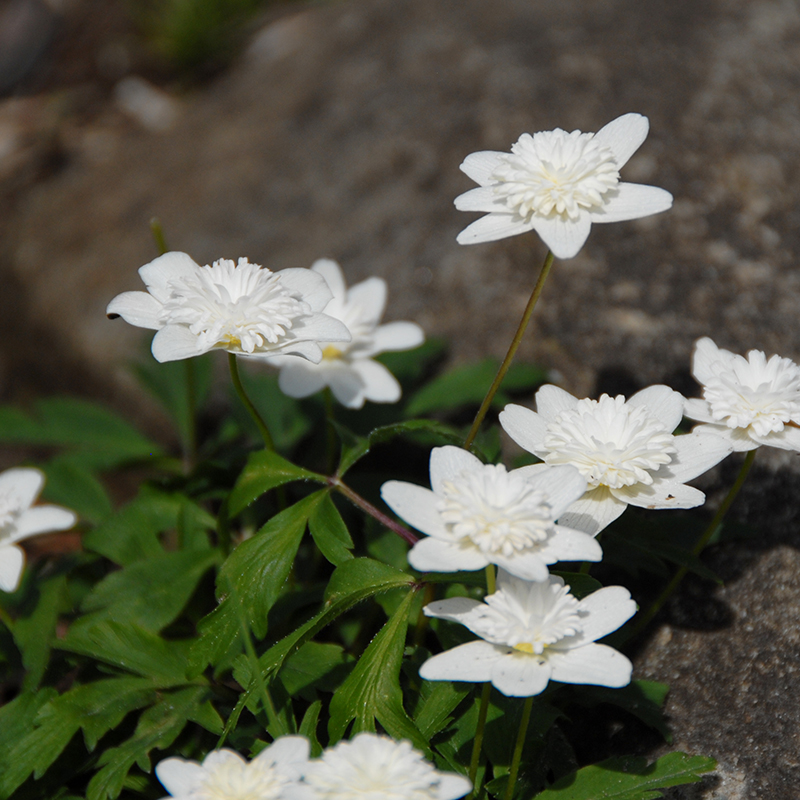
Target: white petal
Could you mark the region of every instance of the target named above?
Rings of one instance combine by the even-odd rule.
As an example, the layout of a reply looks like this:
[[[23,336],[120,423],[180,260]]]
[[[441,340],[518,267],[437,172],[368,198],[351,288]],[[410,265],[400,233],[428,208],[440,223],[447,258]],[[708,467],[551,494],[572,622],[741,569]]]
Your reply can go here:
[[[287,735],[279,738],[261,752],[250,762],[264,762],[268,764],[274,764],[284,773],[288,772],[286,768],[307,762],[309,756],[310,746],[307,738],[303,736]]]
[[[667,190],[647,185],[628,183],[618,183],[613,195],[609,192],[604,201],[602,208],[588,212],[593,223],[609,223],[635,219],[663,212],[672,207],[673,203],[673,197]]]
[[[512,651],[492,665],[491,676],[491,682],[500,692],[507,696],[522,697],[527,697],[539,694],[545,689],[551,677],[551,667],[548,661],[541,663],[537,657]]]
[[[581,212],[577,218],[573,220],[557,215],[545,217],[533,215],[531,219],[531,225],[556,257],[563,259],[573,258],[579,252],[589,235],[592,220],[588,213]]]
[[[289,356],[281,363],[278,381],[279,388],[286,395],[293,398],[304,398],[316,393],[325,387],[326,383],[325,379],[326,373],[325,368],[319,365],[315,365],[303,358]]]
[[[776,448],[793,451],[800,451],[800,429],[792,426],[785,426],[782,431],[772,432],[763,437],[758,435],[754,432],[750,434],[754,444],[757,443]]]
[[[461,211],[510,213],[503,197],[499,196],[495,191],[493,186],[481,186],[470,190],[456,197],[454,203],[456,208]]]
[[[251,358],[257,360],[265,360],[270,361],[273,356],[281,357],[292,356],[300,357],[308,361],[313,365],[319,365],[322,361],[322,351],[317,341],[307,341],[303,340],[299,341],[290,339],[272,351],[257,351],[251,355],[243,353],[237,351],[237,355],[246,358]]]
[[[14,531],[10,538],[11,541],[18,541],[34,535],[54,531],[66,530],[74,526],[77,521],[77,515],[68,509],[52,505],[40,505],[32,508],[24,512],[17,520]]]
[[[682,419],[684,407],[684,399],[681,394],[664,385],[653,385],[642,390],[633,395],[627,402],[628,406],[635,407],[645,406],[649,415],[663,422],[667,431],[671,432],[675,430]]]
[[[576,501],[586,492],[587,483],[576,467],[569,465],[548,466],[544,465],[532,465],[533,469],[525,467],[512,471],[516,475],[529,476],[526,481],[538,490],[547,493],[547,501],[550,506],[553,518],[558,519],[568,506]]]
[[[549,574],[547,563],[555,563],[558,559],[547,561],[543,558],[542,549],[535,552],[523,552],[510,557],[496,556],[492,561],[511,575],[527,581],[542,582],[548,580]]]
[[[612,648],[601,644],[590,644],[573,650],[559,651],[554,648],[548,653],[548,660],[552,668],[552,679],[564,683],[597,685],[620,688],[630,683],[632,672],[632,664],[623,654]]]
[[[655,481],[665,479],[682,483],[703,474],[722,460],[731,453],[731,444],[727,439],[713,434],[693,433],[673,437],[673,442],[676,452],[672,457],[672,461],[652,474]]]
[[[723,424],[701,424],[695,426],[692,430],[692,434],[717,436],[725,440],[732,449],[732,452],[744,452],[755,449],[760,445],[750,437],[748,429],[740,428],[729,428]]]
[[[708,337],[704,337],[695,342],[692,360],[692,374],[700,384],[706,384],[711,380],[715,378],[715,373],[712,369],[712,365],[721,361],[728,361],[732,354],[728,351],[722,350]]]
[[[289,332],[292,340],[309,340],[317,342],[351,342],[351,334],[348,328],[342,321],[323,313],[315,313],[297,320]]]
[[[352,363],[351,368],[359,375],[364,386],[364,397],[371,402],[382,403],[395,403],[401,398],[401,387],[397,380],[385,366],[371,359],[358,359]]]
[[[344,299],[347,291],[342,271],[340,265],[335,261],[331,259],[319,259],[311,265],[311,270],[320,274],[325,280],[329,287],[334,298],[339,298]]]
[[[472,785],[468,778],[457,774],[448,772],[444,773],[439,772],[438,791],[436,800],[456,800],[462,797],[471,791]]]
[[[465,245],[489,242],[528,232],[534,228],[533,221],[526,222],[516,214],[498,214],[492,213],[478,219],[460,232],[456,239],[459,244]]]
[[[346,365],[342,365],[338,368],[327,370],[326,381],[337,401],[348,408],[361,408],[365,400],[365,385],[359,373]]]
[[[0,498],[6,497],[14,499],[15,505],[13,510],[18,511],[28,508],[36,501],[44,485],[45,479],[44,473],[35,468],[11,468],[0,473]]]
[[[24,564],[25,559],[23,550],[16,545],[8,543],[0,545],[0,590],[7,592],[13,592],[18,588]]]
[[[384,352],[401,351],[415,348],[424,342],[425,337],[423,329],[414,322],[398,321],[379,326],[374,332],[372,345],[364,350],[364,355],[372,356]]]
[[[204,348],[200,345],[199,338],[190,332],[187,327],[180,325],[167,325],[155,334],[151,347],[152,353],[156,360],[162,363],[194,357],[208,351],[211,348]]]
[[[447,680],[477,682],[485,682],[490,679],[492,666],[506,654],[507,648],[497,647],[483,640],[479,640],[460,645],[435,656],[424,662],[419,671],[419,676],[426,680]]]
[[[626,507],[625,503],[621,502],[612,495],[608,487],[601,486],[589,491],[581,498],[570,506],[569,510],[559,518],[560,524],[595,536],[623,513]]]
[[[173,797],[189,796],[193,789],[197,787],[207,773],[198,763],[175,757],[171,757],[160,761],[155,768],[157,778]]]
[[[463,448],[448,445],[435,448],[431,451],[430,460],[430,477],[432,491],[440,495],[444,492],[443,482],[454,479],[463,471],[477,471],[483,468],[482,462],[475,456]]]
[[[422,572],[442,572],[473,571],[485,568],[489,562],[476,547],[472,548],[464,548],[455,542],[427,536],[416,543],[407,554],[407,559],[410,565],[415,569]]]
[[[537,413],[525,407],[513,404],[505,405],[504,409],[498,417],[502,427],[513,440],[524,449],[540,457],[544,455],[543,443],[547,428],[547,421]]]
[[[556,534],[549,539],[541,546],[540,555],[549,563],[555,563],[559,561],[586,561],[597,562],[602,559],[602,549],[596,539],[589,534],[559,525],[556,525]]]
[[[646,509],[684,509],[697,507],[705,503],[705,496],[700,490],[677,482],[661,481],[651,485],[637,484],[611,490],[618,499],[629,504]]]
[[[177,280],[178,281],[195,274],[200,267],[187,253],[173,251],[162,255],[140,268],[138,271],[150,294],[162,305],[169,299],[170,293],[169,282]]]
[[[684,405],[684,415],[690,419],[710,423],[714,423],[715,421],[712,415],[708,401],[698,398],[686,398]]]
[[[359,318],[362,323],[372,327],[377,325],[383,315],[386,303],[387,289],[386,281],[377,277],[371,277],[355,285],[347,292],[347,302],[348,306],[359,308]]]
[[[492,632],[496,631],[499,626],[506,626],[508,621],[505,615],[488,604],[460,597],[432,602],[423,608],[425,615],[456,622],[463,625],[482,638],[488,638],[487,631]],[[512,584],[520,580],[501,571],[500,576],[505,576],[505,582]]]
[[[636,113],[628,113],[617,118],[606,125],[595,134],[595,140],[609,147],[615,155],[617,164],[620,168],[625,164],[641,145],[647,137],[649,129],[649,121],[647,117]]]
[[[578,399],[561,388],[551,384],[546,384],[537,391],[535,398],[537,412],[548,422],[554,420],[561,412],[573,409],[578,405]]]
[[[302,295],[302,299],[309,304],[313,312],[321,312],[332,298],[332,292],[325,279],[320,273],[306,268],[288,268],[274,274],[279,275],[280,283],[292,291],[298,292]]]
[[[408,524],[427,535],[442,538],[449,538],[436,507],[438,500],[437,496],[431,491],[423,487],[411,483],[393,480],[383,484],[381,488],[381,496],[386,505]]]
[[[106,313],[109,318],[121,317],[131,325],[156,330],[163,326],[159,319],[159,315],[162,305],[151,295],[146,292],[130,291],[116,296],[107,306]]]
[[[239,754],[227,748],[211,751],[203,761],[202,767],[207,770],[216,770],[222,767],[242,767],[246,765],[246,760]]]
[[[492,151],[480,151],[471,154],[466,157],[459,168],[474,181],[482,186],[494,182],[491,176],[501,162],[508,157],[507,153]]]
[[[608,586],[600,589],[588,595],[579,602],[579,609],[582,619],[582,632],[580,638],[581,642],[585,644],[600,639],[619,628],[637,612],[637,606],[627,589],[621,586]],[[588,612],[588,616],[584,617],[582,612]]]

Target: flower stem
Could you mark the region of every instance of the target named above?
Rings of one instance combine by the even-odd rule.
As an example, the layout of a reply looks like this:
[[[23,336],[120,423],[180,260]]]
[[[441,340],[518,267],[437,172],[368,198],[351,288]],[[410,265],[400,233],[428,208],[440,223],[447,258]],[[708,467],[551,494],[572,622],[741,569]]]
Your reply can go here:
[[[479,787],[476,786],[476,779],[479,766],[485,727],[491,690],[491,682],[484,682],[480,701],[478,721],[473,746],[470,763],[469,774],[469,779],[474,787],[470,798],[476,798],[479,793]]]
[[[490,406],[511,364],[515,354],[520,344],[547,277],[552,266],[554,258],[553,254],[548,250],[537,281],[506,355],[491,386],[488,391],[475,417],[463,447],[468,450],[474,440]]]
[[[325,387],[323,394],[325,406],[326,422],[326,455],[327,473],[333,473],[335,467],[336,455],[336,443],[337,439],[336,432],[334,425],[334,414],[333,399],[331,391],[329,387]]]
[[[265,448],[270,451],[275,451],[274,443],[268,428],[264,421],[248,396],[242,384],[238,368],[237,357],[232,353],[228,353],[228,360],[231,377],[236,392],[240,400],[254,421],[264,441]]]
[[[753,464],[757,450],[754,449],[748,452],[737,477],[713,518],[696,543],[692,551],[693,555],[699,556],[719,526],[741,489]],[[658,613],[677,588],[688,571],[688,567],[682,566],[677,571],[668,585],[643,615],[637,620],[627,638],[633,638],[641,632]]]
[[[524,705],[511,765],[508,782],[503,800],[511,800],[517,779],[526,736],[531,716],[534,696],[530,696],[526,700]]]
[[[486,573],[487,595],[494,594],[496,590],[496,575],[495,568],[493,564],[488,564],[486,567]]]
[[[150,224],[151,232],[157,248],[159,255],[164,255],[169,250],[165,237],[162,225],[160,220],[157,216],[150,219]]]

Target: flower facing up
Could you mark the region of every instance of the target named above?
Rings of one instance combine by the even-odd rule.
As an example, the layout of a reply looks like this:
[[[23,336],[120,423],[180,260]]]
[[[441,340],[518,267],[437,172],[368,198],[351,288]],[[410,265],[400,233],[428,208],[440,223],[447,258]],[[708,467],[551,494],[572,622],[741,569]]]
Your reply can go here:
[[[695,346],[692,369],[694,377],[703,387],[703,399],[687,399],[685,407],[685,415],[704,424],[695,427],[694,431],[719,435],[728,440],[735,451],[748,451],[764,445],[800,452],[800,368],[789,359],[774,355],[767,359],[764,352],[756,350],[748,351],[747,358],[719,348],[708,337],[698,340]]]
[[[511,148],[511,153],[484,151],[468,155],[459,168],[480,186],[457,197],[454,203],[459,210],[488,213],[460,233],[456,240],[462,244],[483,243],[535,230],[556,257],[567,259],[576,256],[586,240],[592,223],[624,221],[662,212],[672,207],[671,193],[657,187],[620,182],[619,170],[642,144],[649,130],[648,118],[630,112],[616,119],[594,134],[559,129],[523,135]]]
[[[55,505],[32,506],[43,489],[45,479],[43,473],[33,468],[13,468],[0,473],[0,589],[6,592],[14,592],[18,587],[24,564],[24,551],[15,543],[38,534],[69,529],[76,523],[77,518],[74,512]]]
[[[595,642],[620,627],[636,612],[636,605],[625,588],[618,586],[604,587],[577,601],[559,576],[550,576],[546,582],[527,582],[501,571],[498,575],[498,590],[482,602],[465,598],[454,598],[433,602],[424,608],[426,615],[461,623],[482,639],[463,644],[432,657],[421,666],[420,676],[428,680],[450,680],[476,682],[490,681],[499,691],[508,696],[530,696],[542,693],[550,679],[566,683],[599,685],[617,688],[630,683],[632,665],[626,657],[612,648]]]
[[[370,733],[360,733],[350,741],[343,741],[325,751],[320,759],[309,761],[304,770],[301,782],[290,791],[289,800],[455,800],[467,794],[473,787],[468,779],[458,774],[438,771],[407,741],[396,742],[387,737]]]
[[[334,296],[324,309],[325,314],[344,323],[353,337],[348,343],[321,342],[322,359],[318,364],[289,355],[272,364],[280,368],[279,387],[288,396],[298,398],[306,397],[328,386],[338,401],[348,408],[361,408],[366,400],[382,403],[396,402],[401,396],[400,385],[391,373],[372,357],[383,352],[406,350],[420,345],[424,340],[423,330],[416,323],[401,321],[379,325],[386,301],[386,282],[375,276],[347,289],[340,266],[333,260],[320,259],[310,269],[324,278]]]
[[[228,749],[213,751],[207,755],[202,764],[175,757],[164,759],[156,766],[156,775],[169,793],[169,797],[184,800],[282,800],[287,796],[287,790],[298,780],[309,754],[309,741],[303,736],[286,736],[278,739],[249,763],[237,753]]]
[[[442,571],[477,570],[494,563],[513,574],[528,580],[545,581],[549,574],[547,565],[562,561],[600,561],[603,552],[597,542],[585,533],[558,525],[556,521],[569,505],[579,499],[586,490],[586,481],[575,467],[535,465],[507,472],[503,465],[486,465],[462,448],[448,446],[433,449],[430,460],[431,490],[406,482],[388,481],[380,490],[384,500],[400,517],[428,536],[415,544],[408,556],[409,564],[421,571]]]
[[[332,296],[323,277],[307,269],[287,269],[276,273],[241,258],[238,263],[223,258],[208,266],[199,266],[186,253],[170,252],[139,268],[148,292],[126,292],[115,297],[107,307],[108,317],[120,316],[132,325],[157,330],[152,345],[153,356],[160,362],[178,360],[199,355],[214,349],[250,356],[268,357],[294,353],[317,363],[323,358],[319,341],[350,341],[350,334],[343,323],[321,312]]]
[[[650,509],[689,508],[701,505],[706,498],[702,492],[683,483],[708,470],[731,452],[730,445],[718,436],[696,433],[679,436],[671,434],[682,418],[684,397],[666,386],[650,386],[626,400],[622,395],[579,400],[558,387],[546,385],[536,393],[536,412],[517,405],[508,405],[500,415],[501,424],[514,441],[549,464],[572,464],[581,472],[588,484],[587,492],[559,519],[564,524],[596,535],[621,514],[628,504]]]

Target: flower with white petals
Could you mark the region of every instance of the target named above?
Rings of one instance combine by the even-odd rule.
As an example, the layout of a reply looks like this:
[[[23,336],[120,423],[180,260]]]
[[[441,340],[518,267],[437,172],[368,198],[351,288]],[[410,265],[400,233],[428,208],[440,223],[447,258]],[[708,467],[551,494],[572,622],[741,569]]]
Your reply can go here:
[[[500,423],[513,440],[549,465],[570,464],[576,467],[588,482],[587,492],[567,510],[560,520],[564,524],[595,535],[623,513],[628,504],[650,509],[676,509],[697,507],[705,501],[704,493],[684,484],[711,468],[731,452],[730,445],[720,437],[698,433],[676,436],[672,434],[682,418],[684,397],[666,386],[650,386],[626,400],[622,395],[579,400],[558,387],[546,385],[536,393],[536,412],[517,405],[508,405],[500,415]]]
[[[236,263],[225,258],[201,267],[185,253],[169,252],[140,268],[139,272],[148,292],[127,291],[115,297],[106,309],[110,318],[122,317],[132,325],[156,330],[152,345],[153,356],[161,362],[190,358],[217,349],[240,355],[263,357],[292,354],[317,362],[323,358],[319,342],[350,341],[350,334],[343,322],[321,313],[332,296],[323,277],[307,269],[295,268],[274,272],[243,259]]]
[[[545,581],[549,574],[547,565],[562,561],[599,561],[603,553],[598,543],[585,533],[555,524],[562,513],[585,493],[587,482],[574,467],[535,465],[507,472],[503,465],[486,465],[462,448],[447,446],[433,449],[430,460],[431,490],[407,482],[389,481],[381,489],[382,498],[393,511],[427,536],[415,544],[408,554],[408,562],[417,570],[444,572],[481,569],[494,563],[513,574],[528,580]]]
[[[18,588],[24,564],[24,551],[15,543],[38,534],[70,529],[78,519],[73,511],[54,505],[43,505],[33,506],[44,486],[45,478],[42,472],[33,468],[13,468],[0,473],[0,591],[13,592]]]
[[[347,289],[341,269],[337,263],[329,259],[319,259],[310,269],[324,278],[331,290],[333,297],[324,310],[325,314],[344,323],[353,336],[350,342],[342,344],[321,341],[322,359],[318,364],[288,355],[270,363],[280,368],[279,386],[286,395],[296,398],[307,397],[328,386],[338,401],[348,408],[361,408],[366,400],[381,403],[392,403],[400,399],[401,386],[386,367],[374,360],[374,356],[384,352],[408,350],[424,342],[424,333],[416,323],[401,321],[379,325],[386,304],[386,282],[374,276]]]
[[[789,359],[774,355],[767,359],[763,351],[751,350],[746,357],[718,348],[709,337],[699,339],[695,346],[692,369],[693,375],[702,386],[703,398],[687,399],[685,407],[685,416],[705,424],[695,426],[694,431],[722,436],[730,443],[734,451],[748,451],[763,445],[800,452],[800,367]]]
[[[620,182],[619,170],[642,144],[649,130],[648,118],[631,112],[616,119],[594,134],[558,129],[522,135],[509,152],[480,151],[467,156],[459,168],[480,186],[456,197],[455,204],[459,210],[488,213],[462,231],[456,239],[461,244],[483,243],[535,230],[556,257],[567,259],[576,255],[588,237],[591,224],[630,220],[662,212],[672,207],[671,193],[657,187]]]
[[[617,688],[630,683],[632,665],[626,657],[612,648],[595,642],[623,625],[636,612],[636,605],[625,588],[618,586],[604,587],[577,601],[559,576],[552,576],[545,582],[528,582],[499,571],[497,591],[482,602],[466,598],[454,598],[434,602],[423,608],[426,615],[461,623],[482,639],[461,645],[434,656],[423,664],[419,673],[424,679],[481,682],[489,681],[504,695],[525,697],[542,693],[550,679],[566,683],[599,685]]]
[[[406,741],[396,742],[385,736],[365,732],[357,735],[350,741],[343,741],[325,751],[320,759],[310,761],[304,769],[301,782],[291,790],[289,800],[455,800],[467,794],[473,788],[467,778],[454,773],[440,772]]]
[[[226,748],[210,752],[201,764],[175,757],[165,759],[156,766],[157,777],[169,793],[169,797],[184,800],[282,800],[288,796],[287,790],[297,782],[307,762],[309,753],[309,741],[303,736],[285,736],[276,740],[249,763],[237,753]]]

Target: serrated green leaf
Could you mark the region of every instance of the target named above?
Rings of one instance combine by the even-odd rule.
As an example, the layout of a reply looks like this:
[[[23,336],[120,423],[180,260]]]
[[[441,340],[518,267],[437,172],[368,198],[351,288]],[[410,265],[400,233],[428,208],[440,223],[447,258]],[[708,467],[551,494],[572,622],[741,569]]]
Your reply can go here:
[[[304,480],[312,480],[325,484],[325,477],[296,466],[273,451],[261,450],[251,454],[231,493],[228,503],[231,517],[237,515],[247,506],[269,490],[293,481]]]
[[[649,765],[645,758],[636,757],[615,758],[584,768],[557,781],[544,791],[536,795],[536,800],[652,800],[661,796],[660,789],[700,781],[703,775],[714,770],[716,766],[714,759],[701,756],[690,756],[678,751],[666,755]]]
[[[80,517],[94,524],[98,524],[113,511],[112,503],[105,489],[94,473],[85,465],[80,457],[71,454],[55,457],[41,467],[46,474],[46,482],[43,494],[43,499],[68,507],[78,513]]]
[[[315,542],[326,559],[337,566],[353,558],[351,551],[354,545],[346,526],[330,495],[327,495],[309,517],[309,530]]]

